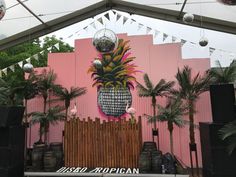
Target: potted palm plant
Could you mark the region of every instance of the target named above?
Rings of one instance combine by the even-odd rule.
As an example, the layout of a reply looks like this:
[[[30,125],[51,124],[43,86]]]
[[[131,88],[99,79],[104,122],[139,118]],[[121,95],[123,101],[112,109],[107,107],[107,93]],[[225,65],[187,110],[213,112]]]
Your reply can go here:
[[[18,81],[12,82],[14,81],[6,81],[0,78],[0,116],[1,114],[0,123],[0,127],[4,127],[10,125],[19,125],[21,124],[24,112],[24,108],[22,105],[22,99],[19,93],[22,88],[22,87]]]
[[[94,81],[93,86],[96,86],[98,90],[98,105],[101,110],[105,115],[110,116],[119,117],[125,113],[125,111],[127,100],[131,104],[131,98],[130,88],[133,88],[133,81],[135,81],[135,77],[133,76],[137,71],[135,70],[135,66],[132,62],[135,57],[130,57],[131,52],[127,52],[131,49],[128,45],[128,41],[124,41],[123,39],[119,39],[118,47],[114,51],[110,53],[101,54],[95,59],[93,63],[90,67],[88,71],[91,75]]]
[[[141,97],[151,97],[152,101],[153,114],[152,116],[148,116],[148,118],[152,118],[153,120],[154,127],[153,132],[153,136],[158,134],[157,131],[157,116],[156,118],[157,113],[156,108],[157,108],[156,97],[159,96],[161,97],[166,96],[168,95],[174,85],[174,83],[173,81],[167,82],[163,79],[160,80],[155,86],[149,78],[148,74],[144,74],[143,78],[144,80],[145,85],[140,84],[142,83],[137,82],[138,95]]]

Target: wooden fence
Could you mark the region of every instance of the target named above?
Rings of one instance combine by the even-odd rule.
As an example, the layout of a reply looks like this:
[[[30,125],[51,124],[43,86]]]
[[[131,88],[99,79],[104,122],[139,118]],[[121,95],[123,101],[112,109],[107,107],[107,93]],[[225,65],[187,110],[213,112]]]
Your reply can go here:
[[[69,166],[71,167],[75,166],[92,168],[97,167],[113,167],[134,168],[138,168],[138,158],[141,150],[142,142],[141,117],[139,117],[138,122],[132,123],[128,120],[123,119],[119,121],[106,121],[100,122],[100,119],[96,118],[94,122],[89,117],[88,120],[73,119],[65,123],[64,145],[65,161],[65,166]]]

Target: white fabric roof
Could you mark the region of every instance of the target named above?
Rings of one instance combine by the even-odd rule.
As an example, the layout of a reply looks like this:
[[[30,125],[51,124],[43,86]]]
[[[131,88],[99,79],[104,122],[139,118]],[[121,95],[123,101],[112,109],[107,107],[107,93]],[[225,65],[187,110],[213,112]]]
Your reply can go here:
[[[180,13],[181,9],[186,1],[183,12],[189,12],[195,15],[195,19],[192,25],[225,32],[229,33],[236,34],[236,6],[230,6],[220,3],[216,0],[139,0],[66,0],[5,0],[7,9],[6,14],[0,22],[0,50],[33,38],[41,36],[75,23],[94,16],[108,10],[113,9],[131,13],[174,22],[183,24],[182,17],[184,13]]]

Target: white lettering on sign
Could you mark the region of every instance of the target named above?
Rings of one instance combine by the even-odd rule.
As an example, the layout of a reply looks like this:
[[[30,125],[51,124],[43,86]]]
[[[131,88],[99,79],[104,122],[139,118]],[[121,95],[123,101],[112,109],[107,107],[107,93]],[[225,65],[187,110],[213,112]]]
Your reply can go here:
[[[125,174],[139,174],[139,169],[137,168],[110,168],[106,167],[106,168],[101,167],[97,167],[93,169],[89,169],[86,167],[61,167],[60,169],[55,172],[60,173],[108,173]]]

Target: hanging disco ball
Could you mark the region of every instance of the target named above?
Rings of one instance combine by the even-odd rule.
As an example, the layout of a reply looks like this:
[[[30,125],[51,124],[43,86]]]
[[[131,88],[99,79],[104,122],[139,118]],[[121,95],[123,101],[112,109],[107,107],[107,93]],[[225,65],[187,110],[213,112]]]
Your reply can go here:
[[[93,61],[93,64],[96,69],[98,69],[102,67],[102,64],[100,60],[97,59]]]
[[[0,0],[0,20],[3,18],[6,12],[6,8],[5,1],[4,0]]]
[[[236,0],[218,0],[218,2],[228,5],[236,5]]]
[[[118,38],[116,34],[111,30],[104,28],[106,29],[102,29],[96,32],[93,38],[93,44],[98,52],[103,53],[109,53],[111,52],[117,47],[118,43]]]
[[[204,47],[208,45],[208,39],[205,37],[201,37],[201,39],[199,41],[199,45],[202,47]]]
[[[23,67],[24,72],[29,73],[31,73],[33,70],[33,65],[30,63],[26,63]]]
[[[183,22],[188,23],[192,23],[194,19],[194,15],[190,13],[185,13],[183,17]]]

